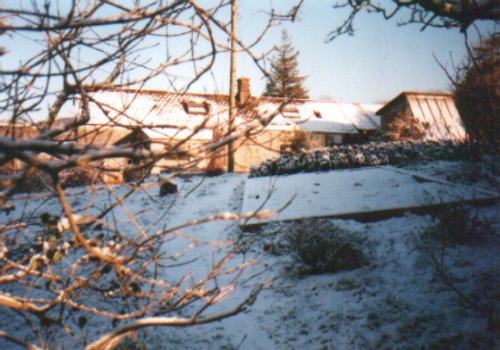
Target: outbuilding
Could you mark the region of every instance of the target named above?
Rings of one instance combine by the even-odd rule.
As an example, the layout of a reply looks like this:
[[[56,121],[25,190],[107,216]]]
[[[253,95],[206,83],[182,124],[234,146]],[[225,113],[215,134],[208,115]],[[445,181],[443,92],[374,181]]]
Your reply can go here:
[[[417,139],[425,141],[461,141],[465,140],[467,136],[465,128],[454,102],[454,95],[449,93],[431,92],[419,92],[407,91],[400,94],[381,108],[376,112],[380,117],[380,124],[382,129],[387,135],[393,139]]]

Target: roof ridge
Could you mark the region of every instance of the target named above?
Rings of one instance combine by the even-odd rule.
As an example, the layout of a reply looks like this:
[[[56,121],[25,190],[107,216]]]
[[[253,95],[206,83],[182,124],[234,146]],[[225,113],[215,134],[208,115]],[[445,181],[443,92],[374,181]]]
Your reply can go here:
[[[95,90],[89,90],[92,92],[115,92],[134,93],[138,94],[149,93],[154,93],[166,95],[185,96],[192,96],[214,98],[229,98],[229,95],[223,94],[217,94],[203,93],[184,91],[186,92],[174,91],[168,91],[159,89],[143,88],[132,88],[110,87],[103,87]]]

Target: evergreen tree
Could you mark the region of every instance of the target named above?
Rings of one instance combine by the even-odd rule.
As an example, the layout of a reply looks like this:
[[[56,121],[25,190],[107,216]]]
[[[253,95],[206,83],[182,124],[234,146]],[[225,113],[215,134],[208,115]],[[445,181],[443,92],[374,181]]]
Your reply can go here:
[[[271,79],[268,80],[264,94],[267,97],[279,97],[297,99],[308,99],[308,91],[303,85],[305,78],[304,76],[300,76],[297,68],[298,64],[297,58],[299,51],[294,49],[291,42],[291,39],[286,30],[282,30],[281,44],[276,53],[271,59]]]

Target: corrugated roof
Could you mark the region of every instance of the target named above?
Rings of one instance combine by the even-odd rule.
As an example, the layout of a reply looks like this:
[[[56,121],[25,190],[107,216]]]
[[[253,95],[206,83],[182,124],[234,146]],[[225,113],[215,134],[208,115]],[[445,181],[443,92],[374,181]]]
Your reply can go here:
[[[382,114],[395,103],[403,98],[407,100],[413,116],[423,123],[428,123],[429,128],[423,140],[432,140],[436,141],[443,140],[464,140],[466,137],[466,131],[453,99],[455,95],[448,93],[426,92],[405,91],[400,94],[377,111],[377,114]]]
[[[466,136],[465,128],[451,96],[446,96],[408,95],[407,98],[414,117],[419,119],[422,123],[428,123],[430,127],[425,138],[427,140],[463,140]]]

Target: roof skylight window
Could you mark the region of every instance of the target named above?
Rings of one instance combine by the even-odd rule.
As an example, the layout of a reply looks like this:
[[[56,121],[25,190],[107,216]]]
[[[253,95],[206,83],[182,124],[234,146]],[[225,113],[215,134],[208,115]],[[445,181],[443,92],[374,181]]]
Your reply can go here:
[[[282,109],[282,115],[287,118],[300,118],[300,114],[297,108],[293,106],[288,106]]]
[[[190,114],[207,115],[209,111],[209,105],[207,102],[203,101],[184,101],[183,103],[186,113]]]

